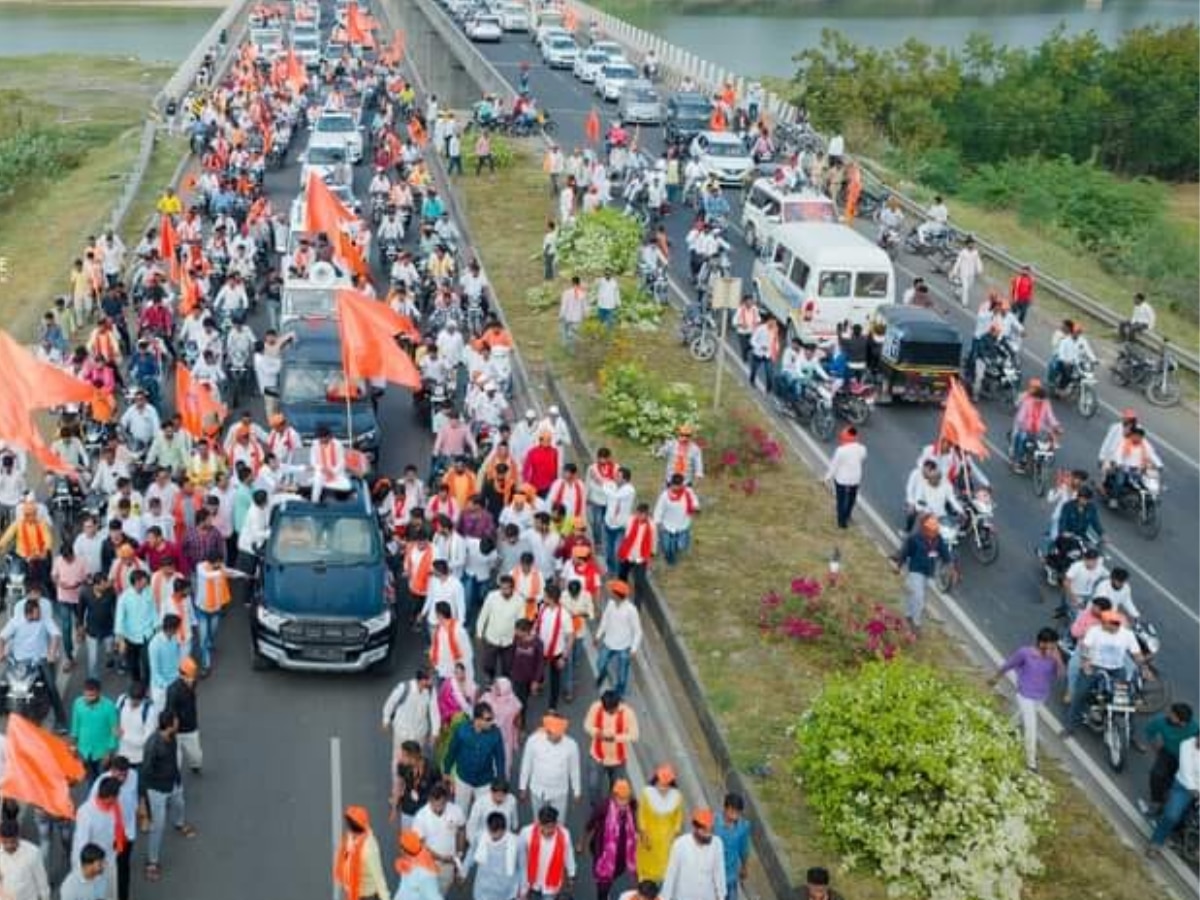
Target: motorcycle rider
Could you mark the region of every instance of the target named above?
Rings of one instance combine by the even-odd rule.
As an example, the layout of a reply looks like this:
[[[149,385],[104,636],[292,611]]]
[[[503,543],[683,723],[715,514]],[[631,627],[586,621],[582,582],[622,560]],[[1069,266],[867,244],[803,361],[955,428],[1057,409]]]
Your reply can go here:
[[[1030,378],[1024,395],[1020,401],[1013,419],[1010,458],[1014,472],[1021,473],[1025,470],[1024,463],[1030,442],[1047,433],[1056,441],[1061,437],[1063,430],[1054,412],[1044,387],[1040,379]]]
[[[238,362],[244,366],[250,367],[257,341],[255,334],[246,322],[244,316],[238,316],[233,319],[232,325],[225,339],[225,357],[233,363]]]
[[[137,343],[136,349],[129,359],[129,370],[130,380],[141,390],[145,392],[151,404],[156,407],[161,399],[159,386],[162,373],[159,357],[151,349],[149,340],[145,338],[140,338]]]
[[[376,166],[368,189],[368,193],[372,203],[372,208],[385,206],[392,190],[392,184],[383,166]]]
[[[1129,581],[1130,575],[1127,569],[1120,567],[1115,567],[1108,577],[1099,581],[1094,588],[1093,596],[1100,597],[1106,597],[1111,603],[1114,610],[1122,614],[1131,625],[1136,624],[1140,617],[1140,613],[1133,601]]]
[[[1120,414],[1120,419],[1110,426],[1101,444],[1097,458],[1097,466],[1103,470],[1105,460],[1113,454],[1134,427],[1138,427],[1139,423],[1137,411],[1131,408],[1124,408]]]
[[[150,448],[161,426],[161,421],[157,411],[148,401],[147,391],[139,388],[135,393],[134,403],[125,411],[120,420],[120,426],[135,447]]]
[[[13,609],[12,615],[0,633],[0,661],[11,656],[15,663],[32,665],[39,670],[60,733],[66,733],[67,717],[56,684],[55,663],[60,655],[61,643],[61,632],[50,613],[51,605],[39,596],[34,598],[32,591],[27,599],[18,605],[22,610]]]
[[[1093,690],[1108,682],[1128,679],[1128,659],[1140,666],[1145,660],[1133,631],[1126,627],[1120,613],[1111,608],[1100,615],[1100,624],[1089,629],[1077,647],[1076,653],[1080,655],[1080,683],[1073,688],[1066,726],[1062,734],[1064,738],[1071,736],[1081,722],[1085,706]]]
[[[1116,508],[1120,496],[1131,484],[1145,476],[1148,471],[1162,469],[1162,461],[1154,447],[1145,436],[1144,430],[1139,426],[1134,426],[1128,432],[1126,436],[1109,454],[1102,462],[1104,477],[1103,492],[1107,495],[1110,508]]]
[[[794,401],[803,396],[813,383],[828,383],[833,380],[822,366],[815,344],[802,342],[800,338],[793,336],[789,348],[783,353],[780,375],[778,382],[779,391],[786,400]]]
[[[1108,578],[1109,574],[1100,551],[1090,546],[1084,552],[1083,556],[1068,567],[1061,581],[1063,596],[1067,610],[1072,617],[1082,611],[1096,595],[1096,588]]]
[[[920,224],[917,229],[917,235],[920,242],[926,244],[935,237],[945,233],[948,227],[948,210],[942,197],[937,194],[925,214],[925,221]]]
[[[1071,330],[1055,346],[1048,374],[1049,383],[1054,389],[1061,390],[1071,383],[1077,364],[1084,361],[1097,362],[1097,358],[1083,333],[1084,329],[1081,323],[1072,323]]]
[[[715,181],[710,181],[707,185],[701,201],[705,219],[711,226],[718,226],[728,218],[730,211],[730,205],[719,184]]]
[[[386,209],[376,231],[376,237],[382,261],[386,262],[388,246],[398,246],[402,243],[405,233],[405,226],[403,217],[398,214],[395,206],[389,205]]]
[[[897,197],[891,196],[881,208],[877,216],[879,225],[877,240],[880,246],[885,247],[898,242],[904,222],[904,215]]]
[[[949,480],[944,478],[939,464],[935,460],[927,459],[910,473],[906,489],[906,519],[905,530],[910,533],[922,514],[931,513],[941,519],[951,514],[961,517],[964,511]]]

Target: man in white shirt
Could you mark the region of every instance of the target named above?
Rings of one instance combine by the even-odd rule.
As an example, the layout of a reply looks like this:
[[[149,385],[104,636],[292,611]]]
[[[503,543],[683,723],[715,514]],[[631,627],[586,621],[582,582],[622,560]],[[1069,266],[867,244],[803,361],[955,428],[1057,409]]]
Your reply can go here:
[[[1096,587],[1104,581],[1109,574],[1099,550],[1088,548],[1085,552],[1083,558],[1077,560],[1069,566],[1063,578],[1062,583],[1065,599],[1075,610],[1082,611],[1094,596]]]
[[[1093,591],[1093,597],[1107,597],[1112,605],[1112,609],[1123,615],[1129,622],[1134,623],[1140,618],[1140,613],[1133,600],[1129,580],[1129,571],[1122,567],[1115,567],[1107,578],[1097,581]]]
[[[22,498],[28,490],[24,471],[18,468],[15,456],[10,453],[5,453],[0,459],[0,517],[5,525],[13,520],[16,509]]]
[[[982,260],[973,238],[968,236],[958,254],[949,274],[951,281],[957,279],[960,291],[960,303],[965,308],[969,308],[972,298],[972,289],[974,284],[983,274],[983,265]]]
[[[661,900],[725,900],[727,891],[723,844],[720,838],[713,834],[714,816],[709,809],[698,809],[692,815],[692,831],[675,839],[670,850],[667,869],[660,893]]]
[[[1134,425],[1102,461],[1105,477],[1104,488],[1109,497],[1110,508],[1117,504],[1117,499],[1126,488],[1131,478],[1143,476],[1147,471],[1162,469],[1162,460],[1140,426]]]
[[[50,900],[51,894],[44,862],[38,846],[20,838],[18,821],[6,818],[0,825],[0,884],[4,893],[16,900]]]
[[[159,431],[161,424],[157,410],[149,404],[145,391],[139,390],[135,393],[135,403],[127,409],[120,419],[120,426],[137,446],[149,448]]]
[[[1060,388],[1069,381],[1077,364],[1084,360],[1096,363],[1096,357],[1087,339],[1084,335],[1082,326],[1076,323],[1071,333],[1063,337],[1055,347],[1048,374],[1048,380],[1053,387]]]
[[[433,688],[432,674],[424,668],[417,670],[414,678],[398,683],[383,704],[381,728],[385,731],[391,730],[393,741],[393,763],[399,759],[402,744],[408,741],[414,741],[424,747],[429,747],[441,730],[441,718]]]
[[[620,287],[611,269],[606,269],[602,278],[598,280],[595,287],[597,316],[602,324],[610,330],[615,327],[620,301]]]
[[[906,510],[907,514],[906,531],[911,531],[916,522],[923,513],[932,513],[940,519],[952,513],[961,517],[963,510],[948,479],[943,476],[940,466],[935,460],[926,459],[919,468],[913,470],[909,477],[906,492]]]
[[[1122,680],[1128,677],[1130,659],[1139,666],[1143,661],[1141,647],[1134,633],[1124,625],[1123,618],[1114,608],[1101,613],[1101,625],[1090,627],[1076,651],[1081,654],[1081,680],[1072,695],[1064,736],[1069,736],[1081,721],[1085,706],[1094,686],[1103,679]]]
[[[538,896],[543,900],[553,900],[560,895],[570,895],[576,873],[576,859],[570,834],[566,827],[559,825],[561,818],[556,808],[547,806],[537,811],[537,821],[523,828],[520,834],[521,849],[525,859],[529,860],[523,875],[520,897]]]
[[[466,842],[473,847],[477,847],[479,839],[484,834],[488,818],[494,813],[498,813],[504,817],[507,831],[515,836],[520,824],[517,800],[509,788],[509,783],[503,779],[492,783],[490,790],[485,794],[481,792],[476,794],[466,826]]]
[[[1161,849],[1188,813],[1200,792],[1200,736],[1194,736],[1184,740],[1179,746],[1178,765],[1167,799],[1147,849],[1147,856],[1154,858],[1161,856]]]
[[[614,573],[618,568],[617,551],[636,505],[636,489],[632,483],[631,470],[627,467],[618,467],[616,480],[605,485],[606,502],[603,521],[604,527],[606,570]]]
[[[323,490],[327,487],[334,490],[342,491],[349,490],[351,486],[345,467],[345,450],[340,440],[334,437],[327,426],[319,426],[316,433],[316,439],[311,446],[309,463],[312,470],[312,499],[314,503],[320,503]]]
[[[1156,313],[1145,297],[1144,293],[1139,292],[1134,295],[1133,307],[1128,321],[1120,324],[1117,329],[1124,340],[1132,340],[1140,333],[1144,331],[1153,332],[1156,322]]]
[[[668,565],[674,565],[690,548],[692,519],[699,510],[699,500],[693,489],[685,484],[682,473],[674,473],[657,499],[652,515],[662,554]]]
[[[598,691],[609,676],[609,666],[614,659],[617,665],[615,691],[622,699],[626,694],[632,657],[639,651],[643,636],[640,614],[636,606],[629,602],[630,587],[625,581],[611,580],[607,586],[612,601],[605,607],[594,641],[600,648],[596,664],[597,677],[596,684]]]
[[[500,576],[497,587],[488,593],[480,611],[475,630],[481,645],[480,656],[480,669],[490,682],[499,675],[507,675],[510,655],[514,639],[516,622],[523,617],[524,601],[516,595],[514,577],[507,573]]]
[[[459,806],[450,800],[449,792],[444,785],[438,784],[431,789],[426,805],[419,810],[413,820],[412,828],[420,837],[438,865],[438,881],[442,896],[446,896],[455,878],[466,843],[465,838],[466,817]]]
[[[824,477],[824,482],[835,490],[837,527],[844,530],[848,527],[863,475],[864,464],[867,457],[867,449],[859,440],[858,429],[850,425],[839,435],[839,444],[831,458]]]
[[[448,560],[435,557],[432,566],[432,576],[429,580],[427,597],[421,611],[431,635],[439,624],[436,609],[438,603],[443,602],[449,604],[454,619],[459,622],[465,621],[465,594],[461,581],[451,574]]]
[[[561,818],[567,818],[571,799],[580,801],[582,789],[579,748],[575,740],[567,734],[568,720],[552,713],[542,719],[542,728],[529,736],[522,751],[519,784],[521,799],[529,801],[535,813],[547,805],[554,808]]]

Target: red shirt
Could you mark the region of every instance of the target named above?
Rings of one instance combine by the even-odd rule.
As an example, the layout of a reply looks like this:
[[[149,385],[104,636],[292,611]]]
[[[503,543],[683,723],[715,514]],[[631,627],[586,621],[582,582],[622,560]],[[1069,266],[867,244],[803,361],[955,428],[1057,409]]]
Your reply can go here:
[[[558,477],[559,457],[558,450],[552,445],[539,445],[530,449],[526,454],[523,469],[523,477],[525,481],[533,485],[538,494],[546,494]]]

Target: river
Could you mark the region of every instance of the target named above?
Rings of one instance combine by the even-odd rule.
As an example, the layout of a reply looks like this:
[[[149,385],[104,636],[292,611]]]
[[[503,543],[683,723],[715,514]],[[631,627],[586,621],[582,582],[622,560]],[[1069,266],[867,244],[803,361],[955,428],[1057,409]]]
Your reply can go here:
[[[796,71],[791,57],[798,51],[818,45],[823,28],[840,30],[856,43],[884,47],[897,46],[912,36],[935,46],[959,49],[972,32],[986,33],[998,44],[1022,48],[1040,43],[1055,27],[1062,26],[1070,35],[1093,29],[1104,42],[1113,43],[1125,32],[1148,24],[1180,24],[1199,20],[1196,0],[823,0],[778,2],[758,7],[706,2],[678,4],[685,12],[663,11],[671,0],[614,0],[595,4],[703,58],[745,75],[791,76]]]
[[[148,61],[178,62],[183,60],[220,14],[217,8],[106,7],[102,6],[36,6],[0,4],[0,56],[22,56],[46,53],[68,53],[127,56],[136,56]]]

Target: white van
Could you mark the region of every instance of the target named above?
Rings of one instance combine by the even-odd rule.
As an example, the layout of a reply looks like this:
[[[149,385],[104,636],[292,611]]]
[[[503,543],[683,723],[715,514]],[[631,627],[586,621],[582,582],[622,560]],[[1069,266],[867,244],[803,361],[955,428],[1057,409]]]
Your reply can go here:
[[[779,224],[753,265],[752,278],[756,299],[762,308],[787,325],[788,337],[797,336],[818,340],[833,339],[840,323],[867,325],[878,308],[894,303],[896,278],[892,262],[887,253],[849,227],[827,223]]]
[[[290,275],[286,278],[282,289],[278,314],[273,324],[277,330],[282,330],[297,320],[327,320],[336,318],[336,290],[352,288],[352,284],[348,274],[330,263],[316,262],[310,267],[307,278],[298,278]]]
[[[743,205],[741,224],[747,244],[755,250],[772,235],[779,225],[806,222],[818,222],[833,223],[837,221],[836,210],[833,203],[827,196],[814,190],[804,189],[798,192],[789,192],[769,178],[759,178],[754,181],[746,195]]]

